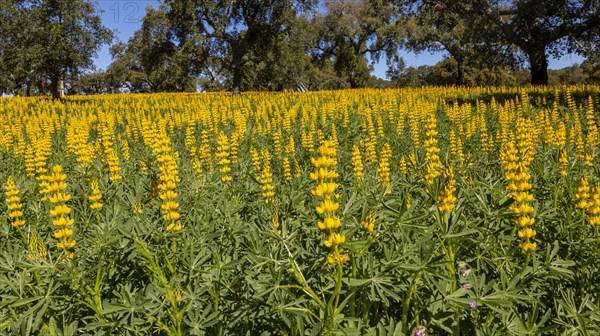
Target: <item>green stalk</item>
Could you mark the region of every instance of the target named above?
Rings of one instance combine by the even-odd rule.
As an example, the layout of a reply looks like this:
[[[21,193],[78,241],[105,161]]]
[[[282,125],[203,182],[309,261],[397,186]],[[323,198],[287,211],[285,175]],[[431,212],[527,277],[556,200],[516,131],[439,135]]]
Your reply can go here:
[[[421,275],[420,271],[415,274],[412,280],[408,290],[403,300],[402,315],[401,325],[402,327],[402,331],[408,334],[408,313],[412,296],[416,289],[416,285],[419,280]]]
[[[522,277],[525,271],[528,266],[531,256],[532,252],[531,251],[527,251],[526,254],[525,262],[520,272],[519,271],[519,276]]]
[[[351,290],[351,294],[350,295],[352,296],[349,303],[350,312],[350,316],[352,317],[356,317],[356,299],[354,295],[356,292],[356,288],[353,287]],[[352,258],[351,263],[352,271],[351,269],[352,278],[355,279],[356,277],[357,268],[356,267],[356,263],[354,262],[354,258]]]
[[[446,256],[446,260],[450,262],[447,266],[447,270],[451,279],[450,288],[448,294],[454,293],[457,288],[457,276],[455,264],[455,255],[452,246],[446,246],[446,241],[444,237],[441,242],[442,251]],[[443,228],[444,235],[448,234],[449,226],[448,219],[448,213],[443,213],[440,224],[439,220],[440,228]],[[453,334],[456,335],[460,335],[460,310],[456,309],[455,312],[455,317],[454,317],[456,324]]]
[[[343,274],[343,269],[341,264],[337,264],[337,271],[335,274],[335,285],[334,292],[331,297],[328,303],[327,307],[326,329],[327,327],[326,335],[332,335],[334,324],[337,314],[337,310],[339,303],[339,299],[340,295],[342,278]],[[338,255],[338,248],[336,245],[334,249],[334,254]]]
[[[101,248],[99,255],[98,266],[98,270],[97,270],[93,293],[94,303],[100,320],[104,320],[102,315],[103,308],[102,306],[101,295],[100,295],[102,283],[104,277],[102,264],[104,260],[104,250]],[[100,222],[100,215],[96,212],[97,221]]]
[[[212,296],[213,304],[213,311],[218,313],[219,309],[219,298],[220,286],[220,282],[216,282],[218,283],[212,288],[214,288]],[[223,326],[221,321],[219,321],[217,325],[217,335],[223,335]],[[219,276],[219,281],[220,281],[220,277]]]
[[[562,188],[561,187],[560,183],[556,189],[555,188],[553,202],[553,207],[556,208],[557,206],[558,197]]]
[[[343,272],[342,265],[340,264],[339,263],[336,281],[336,286],[334,295],[335,297],[334,308],[334,312],[337,312],[337,309],[339,305],[339,301],[340,295]]]
[[[457,277],[454,259],[454,253],[451,245],[448,248],[447,256],[448,256],[447,260],[452,262],[448,267],[449,272],[452,279],[450,286],[450,293],[454,293],[457,289],[457,284],[456,277]],[[455,319],[456,325],[454,329],[454,335],[461,335],[460,328],[460,310],[456,310],[455,315]]]
[[[98,306],[95,296],[95,291],[86,283],[80,278],[79,280],[81,285],[77,286],[79,292],[81,296],[85,298],[86,305],[95,312],[98,318],[98,321],[102,323],[106,322],[102,314],[102,310],[101,301]],[[67,262],[69,274],[72,279],[77,279],[77,275],[75,273],[73,266],[71,262]]]
[[[325,304],[318,296],[309,286],[305,278],[292,254],[284,240],[280,238],[281,243],[285,248],[288,253],[288,255],[293,262],[296,280],[299,282],[302,287],[304,292],[310,296],[319,306],[322,310],[326,308]]]
[[[99,267],[97,271],[96,278],[93,291],[93,298],[96,309],[100,321],[104,321],[102,314],[103,308],[102,306],[101,295],[100,295],[103,277],[103,269],[102,264],[104,257],[101,249],[98,263]]]
[[[369,319],[369,312],[371,308],[372,304],[372,301],[368,300],[368,297],[367,299],[368,301],[364,310],[363,308],[363,318],[362,316],[363,321],[363,325],[368,325]]]

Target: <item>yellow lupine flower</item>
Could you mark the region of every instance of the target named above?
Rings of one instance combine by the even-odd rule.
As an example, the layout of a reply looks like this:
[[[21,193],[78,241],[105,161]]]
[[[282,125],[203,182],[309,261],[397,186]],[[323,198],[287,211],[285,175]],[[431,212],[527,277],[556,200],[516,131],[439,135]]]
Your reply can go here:
[[[54,233],[54,238],[61,240],[63,237],[69,237],[73,235],[73,230],[68,228],[62,228]]]
[[[100,209],[104,206],[103,205],[100,200],[102,199],[102,196],[100,192],[99,184],[97,180],[93,180],[91,186],[91,193],[89,197],[88,195],[88,199],[91,203],[90,204],[90,208],[95,210]]]
[[[565,177],[569,174],[567,172],[568,162],[567,153],[565,149],[563,149],[565,148],[561,149],[559,156],[559,165],[561,176]]]
[[[335,202],[330,199],[324,199],[316,208],[317,213],[321,215],[327,213],[327,214],[332,213],[338,210],[339,208],[339,203]]]
[[[329,170],[325,168],[319,168],[309,174],[310,178],[314,180],[318,180],[333,179],[338,177],[339,176],[336,172]]]
[[[391,147],[387,142],[383,147],[379,163],[378,172],[378,178],[379,182],[385,189],[389,188],[391,182],[390,173],[390,167]]]
[[[343,244],[346,240],[345,236],[342,235],[336,232],[332,232],[329,236],[328,235],[324,241],[324,245],[329,248],[333,246]]]
[[[138,201],[137,201],[133,204],[132,209],[133,213],[137,216],[141,215],[143,211],[143,208],[140,202]]]
[[[531,177],[528,166],[533,159],[532,152],[532,148],[530,144],[524,144],[524,142],[532,140],[519,134],[519,149],[511,142],[506,143],[500,153],[500,159],[508,182],[507,189],[510,192],[509,197],[515,201],[509,208],[517,217],[513,220],[514,224],[518,227],[517,236],[525,241],[520,242],[518,246],[524,251],[533,251],[537,248],[537,244],[531,240],[536,235],[536,231],[530,227],[535,223],[535,219],[530,215],[534,213],[534,208],[529,203],[533,200],[533,196],[529,191],[533,188],[529,181]],[[526,122],[519,118],[519,127],[516,127],[522,132],[526,132],[526,129],[519,129],[525,127]]]
[[[29,244],[28,245],[29,249],[29,253],[27,254],[27,258],[33,261],[47,261],[47,251],[45,246],[43,242],[39,237],[35,231],[33,231],[29,240]]]
[[[66,239],[62,240],[56,244],[57,249],[67,250],[70,249],[74,248],[76,245],[76,240],[73,240]],[[72,258],[72,254],[69,254],[70,258]]]
[[[50,210],[50,215],[54,217],[58,217],[62,215],[69,215],[71,212],[71,210],[67,205],[63,204],[58,204],[53,208],[55,209]]]
[[[53,194],[48,198],[51,203],[64,203],[69,201],[70,199],[71,201],[71,195],[66,193],[59,192],[54,194]]]
[[[447,213],[451,211],[454,207],[454,203],[456,202],[456,197],[452,194],[456,191],[455,182],[453,171],[451,166],[449,166],[446,171],[444,175],[445,179],[445,183],[442,189],[441,193],[438,198],[438,207],[439,211],[443,213]]]
[[[264,200],[267,205],[273,203],[275,194],[274,190],[275,188],[273,184],[273,180],[271,170],[270,160],[270,156],[267,151],[265,154],[265,159],[263,163],[261,175],[260,180],[262,191],[262,195]]]
[[[591,196],[590,201],[588,201],[589,206],[585,209],[588,216],[587,220],[588,224],[593,226],[596,225],[600,225],[600,183],[598,183],[593,189]]]
[[[180,215],[178,212],[174,211],[167,211],[169,212],[164,212],[163,217],[167,222],[173,222],[179,219],[180,219]],[[167,231],[169,231],[168,229]]]
[[[48,198],[51,203],[55,204],[54,208],[50,210],[50,214],[53,218],[52,223],[58,230],[54,232],[54,236],[58,241],[56,244],[57,249],[67,251],[67,258],[71,258],[75,255],[68,250],[74,248],[76,244],[76,240],[69,239],[73,234],[73,230],[67,227],[74,225],[74,219],[70,217],[71,210],[66,203],[71,199],[71,195],[65,192],[67,185],[65,181],[67,176],[62,170],[61,165],[57,165],[52,168],[52,174],[48,177],[49,191],[50,195]]]
[[[333,255],[328,257],[327,260],[329,264],[338,265],[345,263],[348,259],[348,254],[344,254],[334,253]]]
[[[530,228],[523,228],[519,230],[518,229],[517,236],[521,238],[525,238],[525,239],[534,237],[536,235],[536,231]]]
[[[535,251],[537,248],[537,243],[533,242],[534,243],[526,242],[522,242],[520,243],[519,244],[519,248],[525,252],[530,251]]]
[[[172,201],[166,201],[161,205],[161,209],[164,211],[168,211],[175,210],[179,207],[179,203]]]
[[[372,211],[361,221],[361,226],[369,233],[373,233],[375,224],[375,213],[376,212]]]
[[[283,162],[283,173],[284,177],[287,181],[291,181],[292,179],[291,167],[289,158],[288,157],[284,157]]]
[[[70,226],[74,224],[74,219],[67,217],[62,216],[52,221],[52,224],[57,227],[61,227]]]
[[[175,198],[179,195],[174,191],[169,189],[163,188],[163,190],[164,192],[160,194],[159,198],[162,200],[176,199]],[[174,188],[177,186],[174,184],[169,184],[170,188]]]
[[[358,145],[354,145],[352,151],[352,164],[353,166],[354,176],[359,179],[363,177],[363,166],[361,153],[359,148]]]
[[[228,159],[230,155],[229,140],[225,134],[221,132],[218,137],[217,142],[217,151],[216,156],[218,160],[217,163],[220,167],[219,171],[222,174],[221,179],[224,182],[228,182],[232,181],[232,176],[230,175],[231,169],[229,165],[232,162]]]
[[[323,182],[316,186],[311,192],[312,196],[322,197],[325,195],[329,195],[334,193],[339,186],[339,184],[332,182]]]
[[[591,202],[588,202],[591,196],[590,191],[590,187],[589,187],[587,179],[585,175],[583,175],[579,182],[577,186],[577,193],[575,194],[576,198],[580,201],[576,204],[576,208],[585,210],[586,209],[591,205]]]
[[[311,179],[316,180],[317,184],[311,191],[312,195],[321,199],[320,203],[316,206],[316,212],[324,218],[316,223],[320,230],[328,231],[327,236],[324,241],[324,245],[333,250],[331,255],[327,258],[328,263],[333,264],[341,264],[347,260],[348,255],[341,255],[339,246],[345,242],[345,237],[335,230],[339,229],[341,222],[340,218],[334,214],[339,208],[339,204],[335,199],[336,197],[335,192],[339,185],[331,180],[338,176],[334,169],[337,163],[336,155],[337,153],[335,142],[330,140],[324,140],[317,151],[317,157],[311,159],[314,169],[310,175]]]
[[[336,216],[328,216],[323,219],[323,221],[319,221],[318,224],[319,229],[324,230],[334,230],[340,227],[341,223],[340,217]]]

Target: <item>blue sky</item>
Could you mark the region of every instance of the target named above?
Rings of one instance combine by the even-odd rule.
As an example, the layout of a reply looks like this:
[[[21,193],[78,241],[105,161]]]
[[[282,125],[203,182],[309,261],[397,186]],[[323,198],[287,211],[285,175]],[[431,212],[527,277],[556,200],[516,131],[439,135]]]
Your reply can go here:
[[[159,2],[157,0],[151,1],[106,0],[97,0],[97,7],[103,23],[106,27],[114,31],[116,39],[114,42],[120,41],[127,42],[129,38],[133,36],[134,32],[140,28],[142,20],[145,14],[145,9],[149,6],[158,7]],[[94,63],[97,68],[103,70],[110,64],[112,60],[109,51],[109,46],[104,45],[98,52],[98,55],[95,59]]]
[[[115,31],[115,35],[118,40],[125,42],[140,28],[142,19],[145,14],[145,8],[148,6],[158,7],[159,2],[157,0],[151,1],[105,0],[98,0],[98,9],[100,12],[103,24],[107,27]],[[416,54],[402,50],[401,53],[407,66],[433,65],[442,59],[444,55],[441,53],[432,54],[427,52]],[[584,61],[581,56],[569,54],[564,56],[559,59],[549,59],[549,69],[560,69]],[[105,69],[111,62],[111,58],[108,46],[104,46],[98,53],[94,63],[98,69]],[[381,60],[380,62],[374,65],[374,70],[373,75],[384,79],[387,68],[385,60]]]

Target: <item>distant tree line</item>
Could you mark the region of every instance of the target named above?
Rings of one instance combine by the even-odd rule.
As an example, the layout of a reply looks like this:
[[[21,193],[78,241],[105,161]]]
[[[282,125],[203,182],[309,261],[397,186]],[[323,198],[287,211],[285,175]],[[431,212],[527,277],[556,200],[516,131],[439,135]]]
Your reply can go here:
[[[0,0],[0,93],[44,94],[49,93],[56,97],[60,94],[62,83],[75,80],[87,70],[93,68],[93,58],[100,45],[111,42],[112,32],[104,27],[93,4],[88,1],[60,0],[34,0],[28,1]]]
[[[600,75],[600,57],[596,51],[600,41],[600,3],[596,0],[567,1],[559,0],[323,0],[161,0],[158,8],[148,7],[140,28],[129,40],[112,43],[110,50],[113,61],[104,71],[93,71],[93,58],[102,45],[112,42],[113,33],[102,25],[93,2],[81,0],[0,0],[0,92],[11,94],[51,94],[58,98],[63,82],[67,93],[154,92],[263,90],[268,91],[336,89],[345,88],[435,85],[500,85],[598,82]],[[403,49],[419,53],[442,52],[447,56],[434,66],[407,67],[398,53]],[[573,53],[585,56],[582,64],[556,71],[548,71],[548,58]],[[387,60],[389,81],[372,77],[373,63],[383,58]]]

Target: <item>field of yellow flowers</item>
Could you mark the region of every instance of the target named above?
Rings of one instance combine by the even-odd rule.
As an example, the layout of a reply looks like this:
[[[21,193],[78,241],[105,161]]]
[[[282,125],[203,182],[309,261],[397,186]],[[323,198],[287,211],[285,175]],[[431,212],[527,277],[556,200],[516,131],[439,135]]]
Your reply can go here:
[[[58,102],[43,98],[0,98],[0,335],[311,335],[594,335],[600,333],[600,86],[567,87],[428,88],[393,90],[361,90],[306,93],[180,94],[75,96]]]

